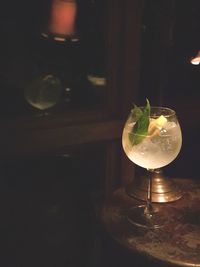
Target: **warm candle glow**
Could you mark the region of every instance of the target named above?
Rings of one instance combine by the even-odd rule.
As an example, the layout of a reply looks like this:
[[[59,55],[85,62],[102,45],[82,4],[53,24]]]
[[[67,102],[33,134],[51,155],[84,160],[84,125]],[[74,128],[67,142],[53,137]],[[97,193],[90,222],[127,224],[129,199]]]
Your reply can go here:
[[[67,35],[73,35],[75,31],[75,24],[77,9],[77,5],[75,0],[53,0],[52,2],[52,6],[50,19],[49,26],[49,31],[54,34]]]

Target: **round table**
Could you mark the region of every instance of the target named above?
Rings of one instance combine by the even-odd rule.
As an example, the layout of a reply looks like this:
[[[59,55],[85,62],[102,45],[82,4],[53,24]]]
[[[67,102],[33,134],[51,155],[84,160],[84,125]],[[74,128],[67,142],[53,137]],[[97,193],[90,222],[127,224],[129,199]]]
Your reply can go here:
[[[103,224],[112,237],[124,246],[135,253],[139,253],[158,261],[177,266],[195,266],[200,267],[200,185],[197,181],[181,179],[177,179],[176,181],[183,192],[183,196],[181,199],[171,203],[155,204],[156,208],[161,209],[164,214],[165,214],[166,222],[163,227],[156,229],[146,229],[135,226],[129,223],[127,219],[127,214],[134,205],[140,204],[142,202],[128,196],[124,188],[120,188],[113,193],[108,203],[104,204],[101,214],[101,217]]]

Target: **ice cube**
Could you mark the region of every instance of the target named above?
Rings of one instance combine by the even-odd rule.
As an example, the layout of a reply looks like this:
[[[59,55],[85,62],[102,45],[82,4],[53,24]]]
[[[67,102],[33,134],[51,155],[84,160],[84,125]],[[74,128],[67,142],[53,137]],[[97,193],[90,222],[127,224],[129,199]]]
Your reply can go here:
[[[170,135],[174,134],[174,129],[178,129],[178,127],[176,123],[174,122],[172,122],[168,121],[160,131],[160,135],[162,136],[163,135]]]
[[[149,152],[151,155],[152,153],[156,153],[160,149],[158,145],[156,143],[152,142],[153,141],[149,138],[144,138],[144,140],[138,145],[134,147],[136,148],[134,148],[136,153],[140,153],[139,154],[148,156]]]

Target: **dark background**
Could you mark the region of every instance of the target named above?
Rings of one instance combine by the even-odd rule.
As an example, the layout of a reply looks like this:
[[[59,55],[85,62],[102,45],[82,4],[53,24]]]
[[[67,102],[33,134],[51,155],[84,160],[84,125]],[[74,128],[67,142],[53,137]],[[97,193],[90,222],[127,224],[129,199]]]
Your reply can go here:
[[[87,266],[91,267],[130,266],[155,266],[153,262],[131,254],[110,239],[100,222],[98,205],[104,198],[105,193],[106,161],[106,142],[97,143],[90,146],[62,147],[62,153],[51,151],[47,153],[19,157],[16,152],[8,157],[1,156],[1,180],[0,184],[1,204],[1,215],[0,232],[2,249],[0,259],[0,264],[5,267],[18,266],[59,266]],[[200,127],[199,88],[199,67],[190,64],[189,59],[198,51],[200,43],[199,29],[200,25],[199,17],[200,5],[199,1],[156,1],[145,0],[143,6],[141,22],[138,26],[140,32],[141,42],[138,52],[140,56],[140,65],[136,66],[139,76],[138,88],[126,85],[137,92],[137,98],[128,100],[126,104],[130,106],[133,101],[142,106],[147,96],[152,105],[166,105],[176,110],[183,132],[183,146],[180,154],[174,162],[165,168],[166,175],[187,178],[198,179],[199,171],[199,152],[200,146],[199,131]],[[19,119],[25,117],[32,118],[33,113],[24,101],[23,92],[24,84],[39,72],[35,54],[38,47],[38,34],[46,25],[49,9],[49,1],[5,1],[1,4],[0,17],[0,32],[1,36],[0,53],[0,117],[7,122],[14,119],[17,125]],[[77,25],[82,42],[79,49],[83,66],[79,72],[91,70],[106,74],[105,64],[105,45],[108,41],[104,34],[106,27],[104,19],[104,1],[96,1],[96,6],[90,1],[80,1]],[[88,94],[88,87],[84,84],[85,91],[83,95],[77,88],[74,110],[88,110],[91,103],[83,105],[78,101]],[[107,95],[103,94],[99,105],[98,98],[92,108],[105,106]],[[128,29],[134,26],[123,23],[120,34],[122,40]],[[119,65],[118,70],[118,77],[119,85],[123,84],[123,73]],[[120,20],[126,6],[121,10],[113,10]],[[58,109],[57,114],[66,113],[65,109]],[[112,29],[117,32],[118,25],[113,24]],[[121,61],[128,61],[122,52]],[[129,57],[132,47],[130,47],[125,56]],[[125,93],[128,88],[124,87],[121,94]],[[10,143],[9,136],[4,142]],[[124,46],[119,46],[119,51],[123,50]],[[37,128],[42,128],[42,120]],[[126,69],[132,68],[130,62]],[[116,41],[115,46],[120,45]]]
[[[170,176],[198,178],[199,173],[198,169],[199,161],[198,153],[200,145],[198,134],[200,128],[199,111],[200,113],[199,105],[200,93],[199,89],[200,85],[200,67],[190,63],[191,58],[197,54],[200,46],[200,35],[199,37],[200,22],[199,13],[200,9],[200,5],[199,1],[194,0],[192,1],[166,1],[145,1],[144,8],[144,12],[142,42],[141,65],[139,88],[139,96],[140,100],[143,104],[147,95],[152,105],[161,105],[170,107],[176,111],[182,129],[183,139],[183,143],[181,152],[176,160],[171,164],[165,168],[165,172]]]
[[[48,31],[48,23],[50,19],[51,0],[37,1],[14,1],[4,2],[1,8],[0,25],[1,42],[0,47],[0,83],[1,88],[0,107],[0,117],[16,118],[36,115],[38,111],[27,103],[24,97],[24,92],[37,77],[41,77],[45,75],[52,74],[59,78],[62,83],[63,90],[61,98],[58,104],[49,111],[55,113],[62,113],[72,109],[94,109],[104,105],[105,100],[104,93],[104,87],[99,94],[88,80],[86,75],[90,74],[105,77],[105,48],[104,19],[105,1],[99,1],[93,2],[88,0],[82,1],[77,1],[77,7],[76,31],[79,41],[74,43],[69,41],[65,42],[56,42],[52,40],[43,38],[40,34]],[[67,86],[72,90],[66,102],[67,97],[64,90]]]

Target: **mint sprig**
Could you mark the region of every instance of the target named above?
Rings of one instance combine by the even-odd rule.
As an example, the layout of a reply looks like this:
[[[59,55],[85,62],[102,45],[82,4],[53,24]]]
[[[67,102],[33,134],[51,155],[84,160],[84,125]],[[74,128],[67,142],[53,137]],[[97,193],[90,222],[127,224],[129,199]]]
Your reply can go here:
[[[150,112],[150,104],[148,99],[146,99],[146,105],[143,110],[135,105],[134,104],[134,108],[131,111],[131,115],[134,121],[136,121],[136,123],[133,127],[132,131],[129,134],[129,141],[130,141],[132,145],[136,145],[140,143],[146,137],[148,133],[149,122]]]

